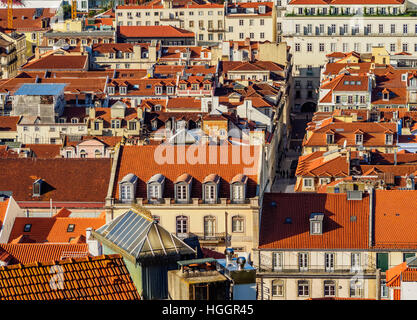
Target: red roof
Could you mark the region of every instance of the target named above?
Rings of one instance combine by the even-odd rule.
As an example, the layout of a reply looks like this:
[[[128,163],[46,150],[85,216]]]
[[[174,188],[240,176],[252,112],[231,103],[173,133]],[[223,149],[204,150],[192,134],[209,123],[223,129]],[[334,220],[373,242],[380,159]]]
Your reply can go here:
[[[390,248],[410,248],[417,249],[417,217],[416,213],[417,203],[417,190],[376,190],[375,195],[375,247],[387,249]]]
[[[209,175],[215,173],[221,177],[218,197],[229,198],[230,192],[230,183],[235,176],[239,174],[246,174],[248,178],[247,191],[247,198],[255,197],[258,180],[259,154],[260,148],[256,146],[245,147],[226,145],[223,147],[217,146],[213,146],[214,150],[207,145],[191,146],[187,146],[183,149],[176,146],[154,145],[147,145],[145,146],[124,146],[121,151],[119,163],[113,188],[113,197],[118,198],[119,194],[118,182],[122,180],[127,174],[132,173],[138,177],[136,196],[147,199],[146,184],[153,175],[159,173],[165,176],[164,197],[174,198],[174,183],[178,177],[185,173],[190,174],[192,178],[192,184],[191,197],[201,199],[202,187],[201,182]],[[177,153],[181,156],[182,149],[190,156],[184,161],[177,157]],[[242,158],[242,153],[248,154],[249,152],[254,161],[249,164],[250,160]],[[203,157],[194,163],[193,156],[201,155]],[[171,155],[175,156],[171,159]]]
[[[55,69],[62,70],[84,70],[89,66],[87,65],[88,59],[88,55],[66,55],[62,56],[54,55],[48,55],[37,60],[33,60],[28,62],[27,64],[22,67],[22,69],[27,70],[51,70]]]
[[[20,159],[0,159],[0,167],[8,170],[0,170],[0,190],[9,191],[13,191],[13,196],[16,201],[32,201],[36,202],[53,200],[55,202],[65,201],[80,202],[104,202],[107,192],[108,183],[110,178],[111,159],[65,159],[61,158],[49,159],[24,158]],[[43,179],[41,194],[39,197],[33,197],[32,191],[33,183],[38,179]]]
[[[147,38],[165,38],[170,37],[175,38],[180,37],[178,38],[189,37],[193,38],[196,36],[193,32],[172,26],[121,26],[117,28],[119,34],[125,37],[129,37],[136,38],[134,37]]]
[[[6,244],[0,244],[0,255],[7,254],[9,258],[8,263],[13,264],[22,263],[22,264],[38,262],[46,262],[63,259],[63,258],[86,257],[89,255],[88,246],[86,243],[82,244],[71,244],[29,243],[21,243],[15,244],[10,243]]]
[[[277,249],[281,248],[290,249],[364,249],[368,247],[368,236],[369,196],[364,195],[362,200],[347,200],[346,194],[335,194],[265,193],[263,201],[259,249]],[[324,213],[323,235],[310,235],[310,223],[309,218],[312,213]],[[285,223],[287,218],[291,218],[291,223]],[[351,220],[354,215],[356,220]]]
[[[3,131],[17,131],[17,124],[20,118],[19,116],[0,116],[0,132]]]
[[[21,8],[14,6],[13,9],[13,28],[21,32],[25,32],[45,30],[50,29],[49,23],[47,23],[46,28],[42,28],[42,20],[46,20],[49,21],[51,17],[55,16],[55,9],[41,8],[42,12],[40,16],[36,18],[34,18],[37,8]],[[0,28],[7,29],[7,20],[8,16],[6,8],[0,8]]]
[[[0,296],[5,300],[126,300],[139,300],[140,296],[124,263],[122,256],[118,255],[105,255],[94,257],[67,259],[42,263],[36,262],[23,265],[21,264],[3,267],[0,267]],[[52,278],[55,273],[57,278]]]
[[[16,243],[15,240],[22,236],[29,240],[38,243],[42,243],[46,242],[53,243],[73,243],[80,239],[77,243],[85,243],[85,239],[86,229],[89,228],[97,229],[106,223],[104,211],[99,217],[93,218],[67,217],[54,216],[52,217],[16,217],[9,239],[9,243]],[[24,230],[26,225],[31,225],[30,231],[26,232]],[[73,231],[68,230],[68,225],[74,225]]]

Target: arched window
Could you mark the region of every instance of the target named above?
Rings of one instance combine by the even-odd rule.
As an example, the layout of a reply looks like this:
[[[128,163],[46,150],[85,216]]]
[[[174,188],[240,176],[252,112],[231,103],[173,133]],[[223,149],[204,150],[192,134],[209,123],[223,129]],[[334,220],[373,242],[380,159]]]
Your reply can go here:
[[[96,149],[95,152],[95,158],[101,158],[102,154],[100,150]]]
[[[204,236],[213,236],[215,235],[216,223],[216,219],[215,217],[210,215],[211,216],[205,216],[204,219]]]
[[[176,234],[178,237],[182,237],[184,238],[188,236],[188,217],[184,216],[177,216],[176,219]]]
[[[236,216],[232,217],[232,232],[244,232],[244,218],[240,216]]]
[[[81,150],[80,151],[80,157],[82,158],[86,158],[87,156],[87,154],[85,150],[83,149]]]

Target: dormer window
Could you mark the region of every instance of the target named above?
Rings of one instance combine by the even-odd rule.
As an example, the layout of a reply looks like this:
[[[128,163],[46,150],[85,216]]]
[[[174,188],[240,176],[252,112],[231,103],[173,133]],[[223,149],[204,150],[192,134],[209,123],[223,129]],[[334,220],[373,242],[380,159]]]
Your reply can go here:
[[[326,137],[327,144],[333,144],[334,142],[334,134],[332,133],[328,133],[327,132]]]
[[[138,177],[132,173],[128,173],[119,183],[119,200],[124,203],[129,203],[134,201],[135,196]]]
[[[107,89],[108,94],[113,95],[115,94],[115,87],[113,86],[108,86]]]
[[[122,94],[127,94],[127,86],[120,86],[119,89],[119,93]]]
[[[161,86],[155,86],[155,94],[157,95],[161,95],[163,92],[163,87]]]
[[[191,89],[194,90],[198,90],[199,89],[199,85],[197,84],[192,84]]]
[[[155,202],[159,202],[163,197],[163,192],[165,180],[165,177],[161,174],[155,174],[155,175],[151,177],[147,183],[147,197],[149,201],[150,202],[154,203]]]
[[[42,190],[42,186],[43,180],[41,179],[37,179],[33,184],[33,197],[39,197],[41,194]]]
[[[177,203],[188,203],[190,198],[191,190],[191,186],[192,178],[189,174],[185,173],[180,176],[179,176],[175,182],[175,196]]]
[[[111,122],[111,128],[117,129],[115,128],[120,128],[120,120],[118,119],[112,119]]]
[[[385,136],[385,144],[388,145],[392,145],[393,143],[393,134],[390,133],[386,133]]]
[[[324,214],[322,213],[312,213],[310,216],[309,220],[310,222],[310,234],[313,235],[322,235],[323,233],[323,224]]]
[[[218,194],[218,187],[220,179],[218,175],[216,174],[210,174],[204,179],[203,184],[203,199],[205,203],[215,203],[217,202]]]
[[[208,83],[204,84],[204,90],[211,90],[211,84],[206,84]]]
[[[382,92],[383,97],[383,101],[389,101],[389,91],[386,89],[385,88]]]
[[[363,134],[361,133],[359,133],[355,135],[355,141],[357,145],[362,145],[363,143]]]
[[[179,84],[180,91],[181,90],[186,90],[187,89],[187,85],[185,84]]]
[[[242,174],[238,174],[232,179],[231,186],[231,199],[233,203],[242,203],[245,201],[246,197],[246,186],[248,178],[244,175]]]
[[[77,118],[72,118],[71,121],[71,123],[75,124],[79,122],[79,119]]]
[[[167,91],[168,96],[169,95],[174,94],[175,90],[175,87],[173,86],[168,86],[166,87]]]
[[[24,232],[30,232],[31,230],[32,224],[25,224],[24,228]]]

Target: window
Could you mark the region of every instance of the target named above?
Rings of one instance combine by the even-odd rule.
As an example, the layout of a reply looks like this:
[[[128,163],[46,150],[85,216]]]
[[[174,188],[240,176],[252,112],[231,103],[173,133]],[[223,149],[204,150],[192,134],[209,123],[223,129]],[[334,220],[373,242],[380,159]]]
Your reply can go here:
[[[380,34],[383,34],[384,32],[384,25],[383,24],[379,24],[379,29],[378,29]]]
[[[298,296],[300,297],[304,297],[309,296],[309,282],[306,280],[300,280],[297,282],[298,286]]]
[[[99,121],[95,121],[94,124],[94,130],[97,130],[95,131],[99,130],[100,126],[100,125]]]
[[[402,51],[404,52],[408,52],[408,44],[407,43],[403,43],[402,47]]]
[[[322,52],[324,51],[324,43],[320,43],[319,46],[319,51]]]
[[[152,199],[157,199],[161,198],[160,191],[160,186],[156,184],[152,184],[150,185],[149,186],[149,197]]]
[[[112,119],[111,122],[111,128],[120,128],[120,120],[116,119]]]
[[[134,131],[135,131],[137,127],[136,125],[136,121],[130,121],[129,124],[129,130]]]
[[[239,33],[239,39],[244,39],[244,33]]]
[[[272,283],[272,296],[283,297],[284,295],[284,284],[283,280],[273,280]]]
[[[263,39],[265,38],[265,36],[264,32],[261,32],[260,34],[260,38]]]
[[[239,26],[243,26],[244,25],[244,21],[245,20],[241,19],[239,21]]]
[[[406,34],[408,33],[408,25],[407,24],[403,24],[403,33]]]
[[[395,24],[391,24],[390,29],[391,29],[391,33],[394,34],[396,31],[396,25]]]
[[[69,224],[67,228],[67,232],[74,232],[75,226],[75,224]]]
[[[215,234],[215,224],[216,220],[214,216],[207,216],[205,217],[204,218],[204,235],[207,236],[214,236]]]
[[[312,52],[312,43],[307,43],[307,52]]]
[[[356,134],[355,137],[356,144],[361,145],[363,142],[363,135],[361,134]]]
[[[334,260],[335,256],[334,253],[325,253],[325,270],[328,272],[334,271]]]
[[[272,266],[274,271],[281,271],[283,267],[283,253],[281,252],[273,252],[272,255]]]
[[[80,153],[80,157],[82,158],[86,158],[87,154],[85,150],[81,150]]]
[[[260,25],[263,26],[264,24],[264,19],[260,19]]]
[[[303,179],[304,187],[313,187],[313,179],[309,178],[305,178]]]
[[[176,232],[177,236],[182,237],[186,237],[188,232],[188,218],[185,216],[178,216],[176,219]]]
[[[390,145],[394,144],[393,143],[393,135],[391,134],[386,134],[385,137],[385,144]]]
[[[176,186],[177,196],[177,200],[180,201],[186,201],[188,200],[187,189],[187,185],[183,184],[179,184]]]
[[[334,142],[334,134],[327,134],[326,136],[327,144],[333,144]]]
[[[389,264],[388,263],[388,253],[377,253],[377,268],[381,269],[381,272],[385,272],[388,268]]]
[[[350,283],[350,297],[361,297],[362,293],[362,282],[358,280],[351,280]]]
[[[236,202],[237,201],[243,201],[245,197],[244,192],[244,185],[239,183],[237,183],[232,186],[232,200]]]
[[[216,185],[212,183],[208,184],[207,182],[204,186],[204,196],[205,202],[209,203],[213,203],[216,202],[217,198],[216,187]]]
[[[359,271],[360,269],[360,253],[351,253],[351,271]]]
[[[26,232],[30,232],[31,230],[31,228],[32,224],[25,224],[24,229],[23,231]]]
[[[252,40],[254,37],[254,33],[251,32],[249,35],[249,36]]]
[[[236,216],[232,217],[232,232],[240,232],[240,233],[244,232],[244,218],[240,216]]]
[[[381,298],[388,299],[389,297],[389,291],[387,286],[386,285],[386,280],[381,280]]]
[[[324,283],[324,296],[327,297],[334,297],[335,295],[335,287],[336,289],[335,281],[331,280],[325,280]]]
[[[308,269],[308,253],[300,253],[298,254],[299,270],[302,271],[307,271]]]

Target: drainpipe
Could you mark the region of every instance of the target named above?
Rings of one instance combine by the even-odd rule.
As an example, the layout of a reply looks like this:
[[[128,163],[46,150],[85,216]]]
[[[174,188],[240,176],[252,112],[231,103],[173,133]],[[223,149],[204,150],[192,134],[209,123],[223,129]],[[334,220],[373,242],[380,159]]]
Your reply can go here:
[[[370,249],[373,245],[373,225],[374,205],[373,206],[374,199],[374,189],[372,186],[371,189],[369,191],[369,216],[368,235],[368,246]]]
[[[381,300],[381,269],[378,268],[376,271],[376,300]]]

